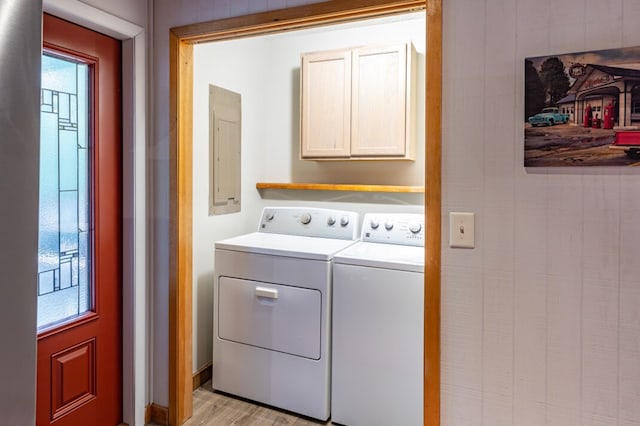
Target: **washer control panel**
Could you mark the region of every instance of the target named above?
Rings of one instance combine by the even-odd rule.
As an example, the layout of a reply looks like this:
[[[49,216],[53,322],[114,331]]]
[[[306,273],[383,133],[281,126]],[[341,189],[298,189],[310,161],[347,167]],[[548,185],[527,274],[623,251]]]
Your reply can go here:
[[[422,214],[400,213],[367,213],[364,217],[362,228],[362,241],[393,244],[400,245],[424,246],[424,217]]]
[[[304,207],[265,207],[260,218],[259,232],[315,237],[351,240],[359,239],[359,214],[355,212],[331,209]]]

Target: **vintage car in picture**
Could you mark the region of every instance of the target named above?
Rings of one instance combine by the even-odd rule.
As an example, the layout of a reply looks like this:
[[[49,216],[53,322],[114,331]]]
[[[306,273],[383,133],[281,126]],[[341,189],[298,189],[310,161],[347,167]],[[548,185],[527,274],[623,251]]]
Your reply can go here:
[[[528,122],[534,127],[543,125],[552,126],[558,124],[567,123],[569,119],[569,115],[560,113],[558,107],[547,107],[537,114],[528,118]]]
[[[623,150],[629,157],[636,158],[640,158],[640,131],[636,130],[624,130],[620,131],[615,131],[615,139],[613,144],[608,147],[611,149]]]

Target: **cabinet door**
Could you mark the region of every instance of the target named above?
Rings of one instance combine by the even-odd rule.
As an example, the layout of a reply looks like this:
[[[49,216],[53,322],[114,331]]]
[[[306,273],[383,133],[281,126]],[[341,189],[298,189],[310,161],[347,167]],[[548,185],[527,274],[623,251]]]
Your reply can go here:
[[[344,50],[306,54],[302,56],[301,87],[301,158],[331,158],[350,157],[351,109],[351,51]]]
[[[366,47],[355,49],[353,53],[352,123],[351,155],[355,157],[378,156],[405,156],[407,152],[407,54],[407,46],[403,44],[378,47]]]

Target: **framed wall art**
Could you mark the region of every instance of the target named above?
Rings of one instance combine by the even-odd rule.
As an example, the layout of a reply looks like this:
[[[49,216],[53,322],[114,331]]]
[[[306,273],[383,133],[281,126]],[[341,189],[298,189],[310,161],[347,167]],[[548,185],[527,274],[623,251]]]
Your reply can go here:
[[[640,46],[623,48],[525,58],[524,135],[524,166],[529,167],[610,166],[640,165]]]

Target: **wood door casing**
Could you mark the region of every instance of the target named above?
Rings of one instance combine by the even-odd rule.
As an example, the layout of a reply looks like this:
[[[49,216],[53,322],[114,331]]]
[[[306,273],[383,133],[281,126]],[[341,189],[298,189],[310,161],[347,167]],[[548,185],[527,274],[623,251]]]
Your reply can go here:
[[[49,15],[43,15],[43,47],[45,51],[88,64],[90,68],[89,132],[92,146],[90,157],[91,226],[93,233],[91,240],[92,263],[91,278],[93,291],[92,310],[67,323],[41,332],[38,336],[37,379],[37,402],[36,425],[50,425],[107,424],[119,424],[122,419],[122,146],[121,101],[121,46],[119,41]]]

